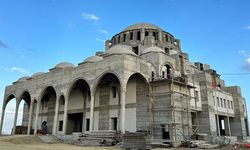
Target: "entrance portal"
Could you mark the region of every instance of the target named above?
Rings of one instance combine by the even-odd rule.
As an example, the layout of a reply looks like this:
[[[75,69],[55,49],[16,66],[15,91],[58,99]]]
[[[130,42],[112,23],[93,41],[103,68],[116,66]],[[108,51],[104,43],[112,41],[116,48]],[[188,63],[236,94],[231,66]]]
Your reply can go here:
[[[71,114],[68,114],[68,126],[67,124],[68,129],[68,133],[77,132],[82,132],[82,127],[83,113],[75,113]]]

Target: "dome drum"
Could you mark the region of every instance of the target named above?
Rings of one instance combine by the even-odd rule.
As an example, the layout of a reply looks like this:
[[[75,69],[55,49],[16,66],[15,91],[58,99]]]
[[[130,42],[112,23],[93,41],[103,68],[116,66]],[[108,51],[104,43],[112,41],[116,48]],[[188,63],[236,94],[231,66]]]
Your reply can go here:
[[[118,34],[117,34],[111,38],[113,39],[107,41],[106,44],[106,49],[110,48],[118,44],[129,45],[133,47],[140,46],[138,45],[150,46],[167,47],[165,46],[171,47],[174,49],[180,49],[180,42],[179,40],[174,38],[172,35],[158,27],[154,25],[145,23],[140,23],[128,27]]]

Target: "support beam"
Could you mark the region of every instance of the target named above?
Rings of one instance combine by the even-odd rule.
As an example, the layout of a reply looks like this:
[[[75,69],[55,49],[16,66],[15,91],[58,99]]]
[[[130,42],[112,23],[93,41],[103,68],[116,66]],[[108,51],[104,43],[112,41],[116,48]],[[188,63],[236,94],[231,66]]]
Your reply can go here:
[[[90,107],[90,131],[93,131],[94,129],[94,100],[95,102],[94,97],[94,93],[91,92]]]
[[[39,113],[40,109],[40,102],[37,102],[36,114],[35,121],[34,131],[34,135],[38,134],[37,133],[37,130],[38,118]]]
[[[64,111],[63,124],[63,134],[66,135],[67,124],[67,120],[68,116],[67,118],[68,104],[68,96],[65,100]]]
[[[15,135],[16,126],[18,114],[18,111],[20,102],[21,101],[17,100],[16,105],[15,113],[13,126],[12,131],[12,133],[10,134]]]
[[[120,124],[120,129],[123,134],[125,133],[125,100],[126,88],[121,87],[121,111],[120,115],[121,113]]]
[[[3,105],[2,110],[1,117],[0,130],[0,136],[2,133],[3,124],[4,120],[5,110],[5,105]]]
[[[31,125],[32,116],[33,112],[33,102],[30,103],[29,117],[28,124],[28,128],[27,135],[30,135]]]
[[[57,97],[55,109],[55,113],[53,123],[53,128],[52,133],[53,135],[57,134],[57,128],[58,116],[58,112],[59,106],[60,96],[58,99]]]

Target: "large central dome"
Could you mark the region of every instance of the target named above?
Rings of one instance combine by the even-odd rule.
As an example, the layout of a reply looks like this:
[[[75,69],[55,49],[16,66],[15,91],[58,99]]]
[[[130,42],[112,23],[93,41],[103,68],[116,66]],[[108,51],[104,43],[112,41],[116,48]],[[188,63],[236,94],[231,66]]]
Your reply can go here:
[[[106,52],[111,53],[109,49],[117,45],[126,45],[130,46],[131,50],[126,49],[126,50],[121,46],[115,48],[119,48],[119,53],[122,51],[126,51],[129,55],[132,51],[135,55],[145,54],[152,50],[154,52],[164,52],[169,53],[171,49],[172,50],[177,51],[175,52],[181,51],[180,46],[180,41],[174,37],[174,36],[157,26],[153,24],[147,23],[137,23],[127,27],[121,32],[120,32],[112,37],[112,39],[106,41],[105,46]],[[155,47],[152,49],[147,49],[147,51],[143,50],[149,47]],[[118,53],[118,51],[113,52],[114,49],[112,49],[112,53]],[[158,47],[162,49],[162,50],[157,49],[156,47]]]
[[[161,29],[157,26],[152,24],[146,23],[136,23],[138,24],[134,24],[130,26],[129,26],[122,31],[125,31],[139,29],[143,29],[141,28],[148,29]]]

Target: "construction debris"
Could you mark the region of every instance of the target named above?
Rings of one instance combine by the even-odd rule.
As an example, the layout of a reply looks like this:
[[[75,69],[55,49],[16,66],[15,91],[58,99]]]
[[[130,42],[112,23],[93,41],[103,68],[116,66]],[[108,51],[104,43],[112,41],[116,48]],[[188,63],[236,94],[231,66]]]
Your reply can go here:
[[[114,131],[108,131],[102,130],[104,131],[94,131],[90,133],[86,134],[81,133],[77,133],[70,135],[57,135],[57,138],[61,140],[65,143],[68,144],[72,144],[80,146],[114,146],[121,142],[120,132]]]

